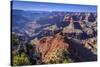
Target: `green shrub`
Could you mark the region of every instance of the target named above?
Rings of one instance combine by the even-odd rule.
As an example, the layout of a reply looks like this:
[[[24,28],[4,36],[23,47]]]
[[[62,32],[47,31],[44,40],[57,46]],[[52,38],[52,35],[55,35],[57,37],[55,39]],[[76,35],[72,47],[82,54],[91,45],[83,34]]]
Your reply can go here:
[[[18,54],[14,56],[13,57],[13,62],[12,60],[13,66],[14,66],[27,65],[31,64],[28,57],[25,53],[20,53],[22,54]]]

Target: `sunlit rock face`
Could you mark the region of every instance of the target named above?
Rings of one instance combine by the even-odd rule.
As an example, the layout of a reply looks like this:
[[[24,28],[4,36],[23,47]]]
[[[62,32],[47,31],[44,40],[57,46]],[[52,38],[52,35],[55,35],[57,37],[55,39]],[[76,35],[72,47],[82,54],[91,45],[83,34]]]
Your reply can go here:
[[[42,61],[42,62],[47,63],[49,63],[51,61],[56,62],[56,60],[61,60],[62,58],[58,56],[57,57],[57,53],[67,51],[67,50],[69,46],[70,45],[64,42],[64,37],[62,36],[58,33],[59,34],[57,34],[54,36],[49,37],[48,35],[48,37],[44,37],[38,40],[38,39],[33,40],[35,45],[36,45],[37,48],[36,48],[39,53],[41,53]]]

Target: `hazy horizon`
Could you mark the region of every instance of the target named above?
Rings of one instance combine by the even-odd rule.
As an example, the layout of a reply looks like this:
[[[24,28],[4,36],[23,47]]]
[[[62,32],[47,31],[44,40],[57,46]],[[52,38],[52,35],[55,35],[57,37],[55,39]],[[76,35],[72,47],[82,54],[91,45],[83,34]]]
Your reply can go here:
[[[55,3],[49,3],[37,2],[33,2],[19,1],[12,1],[12,9],[20,10],[31,11],[62,11],[66,12],[64,11],[69,12],[67,11],[74,12],[97,12],[97,6],[89,5],[82,5],[68,4],[61,4],[57,3],[59,4]]]

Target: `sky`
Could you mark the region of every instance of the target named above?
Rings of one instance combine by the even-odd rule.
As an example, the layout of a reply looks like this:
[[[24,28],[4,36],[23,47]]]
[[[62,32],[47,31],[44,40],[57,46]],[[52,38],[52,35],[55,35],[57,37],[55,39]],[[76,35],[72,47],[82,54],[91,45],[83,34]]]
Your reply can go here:
[[[20,1],[16,0],[18,1],[14,0],[13,0],[12,7],[12,9],[27,10],[32,11],[64,11],[77,12],[96,12],[97,11],[97,7],[94,5],[82,5],[68,4],[64,4],[58,3],[60,4],[56,3],[45,3],[41,2],[43,3],[39,2],[35,2],[29,1],[30,2],[26,1]]]

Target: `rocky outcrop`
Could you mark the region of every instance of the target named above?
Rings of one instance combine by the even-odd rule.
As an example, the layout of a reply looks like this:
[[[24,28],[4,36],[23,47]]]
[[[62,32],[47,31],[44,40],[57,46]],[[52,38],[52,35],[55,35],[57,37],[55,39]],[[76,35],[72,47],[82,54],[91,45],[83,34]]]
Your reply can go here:
[[[50,36],[46,37],[44,37],[38,40],[39,39],[34,39],[33,41],[36,46],[37,52],[41,53],[41,56],[42,62],[47,63],[49,63],[51,61],[55,62],[57,60],[61,60],[61,58],[57,56],[57,53],[67,51],[67,50],[69,46],[70,45],[64,42],[64,38],[61,34],[60,36],[60,33],[56,34],[55,36],[51,36],[50,38]]]

